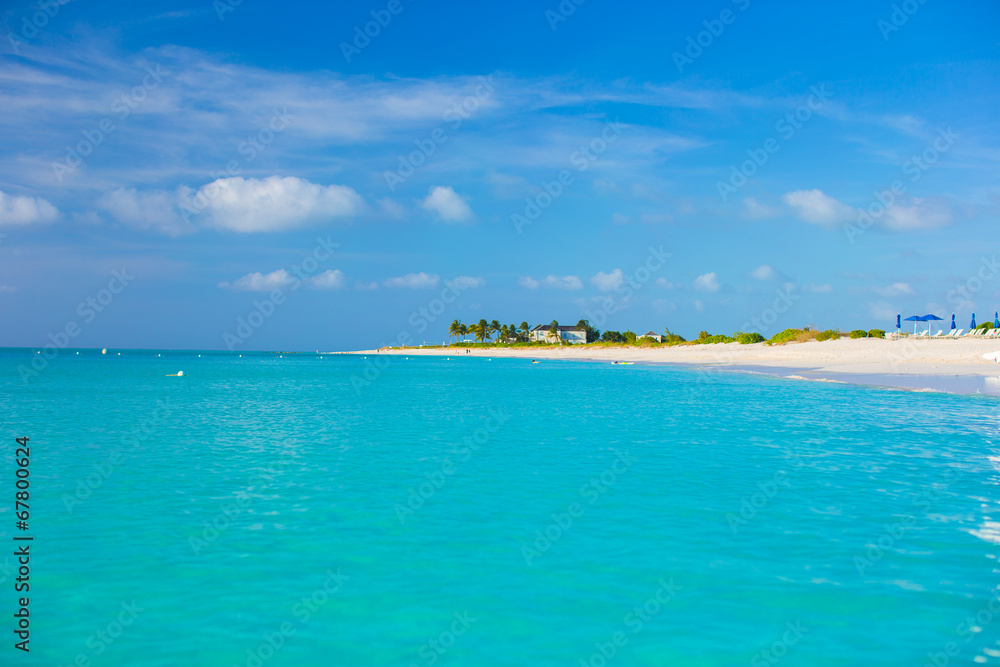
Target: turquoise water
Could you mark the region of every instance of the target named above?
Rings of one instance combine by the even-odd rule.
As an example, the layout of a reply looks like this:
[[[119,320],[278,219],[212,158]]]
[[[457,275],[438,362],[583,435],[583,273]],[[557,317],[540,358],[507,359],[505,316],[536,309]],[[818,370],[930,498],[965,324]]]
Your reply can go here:
[[[1000,457],[997,398],[915,393],[675,368],[563,362],[438,358],[380,359],[343,356],[180,353],[65,351],[25,385],[16,370],[32,359],[31,351],[0,350],[0,421],[6,448],[0,472],[0,541],[13,545],[14,436],[31,437],[31,655],[13,651],[13,557],[0,556],[1,665],[71,665],[852,665],[999,664]]]

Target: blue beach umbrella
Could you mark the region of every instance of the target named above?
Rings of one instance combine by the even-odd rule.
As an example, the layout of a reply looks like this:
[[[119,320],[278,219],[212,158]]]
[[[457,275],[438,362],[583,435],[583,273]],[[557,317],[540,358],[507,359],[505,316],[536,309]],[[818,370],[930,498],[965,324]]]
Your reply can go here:
[[[970,329],[976,329],[976,324],[975,315],[973,312],[971,322]]]
[[[944,319],[932,314],[928,314],[922,317],[925,319],[923,320],[928,322],[935,321],[941,321]]]
[[[899,330],[901,326],[901,315],[897,313],[896,326],[897,330]]]
[[[907,321],[914,321],[914,335],[916,332],[916,323],[925,321],[925,317],[921,316],[914,315],[904,319]]]
[[[994,329],[995,328],[1000,328],[1000,311],[995,311]]]
[[[957,328],[955,318],[955,314],[952,315],[951,324],[951,329],[954,330]]]

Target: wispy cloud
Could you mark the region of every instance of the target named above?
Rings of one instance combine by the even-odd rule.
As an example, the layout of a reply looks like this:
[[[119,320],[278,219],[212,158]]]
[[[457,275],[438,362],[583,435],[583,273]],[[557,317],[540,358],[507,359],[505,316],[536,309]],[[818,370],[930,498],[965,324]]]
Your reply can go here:
[[[583,288],[583,284],[579,277],[575,275],[561,276],[550,275],[537,280],[528,276],[521,277],[518,281],[519,285],[528,289],[537,289],[539,288],[561,290],[578,290]]]
[[[54,206],[44,199],[38,197],[10,195],[0,191],[0,226],[26,226],[36,224],[44,224],[54,221],[58,216],[58,211]]]
[[[457,194],[453,188],[448,186],[436,186],[431,189],[428,195],[421,203],[421,207],[428,211],[435,213],[445,222],[466,222],[472,220],[474,216],[472,210],[463,198]]]
[[[383,283],[384,287],[395,288],[423,289],[436,287],[440,281],[440,277],[435,274],[430,274],[423,272],[417,273],[410,273],[403,276],[386,279]]]

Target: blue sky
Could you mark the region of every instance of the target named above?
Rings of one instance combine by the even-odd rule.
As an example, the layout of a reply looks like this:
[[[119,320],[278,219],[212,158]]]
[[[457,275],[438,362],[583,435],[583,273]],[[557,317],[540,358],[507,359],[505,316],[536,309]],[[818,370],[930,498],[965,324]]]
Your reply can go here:
[[[609,329],[772,333],[787,327],[890,328],[896,313],[989,318],[1000,303],[994,244],[999,206],[1000,6],[986,2],[781,2],[637,3],[624,7],[598,2],[421,3],[410,0],[293,5],[254,1],[120,3],[44,0],[42,4],[7,3],[0,14],[0,133],[0,346],[37,346],[75,323],[74,346],[221,349],[348,349],[407,340],[442,341],[451,319],[574,323],[583,316]]]

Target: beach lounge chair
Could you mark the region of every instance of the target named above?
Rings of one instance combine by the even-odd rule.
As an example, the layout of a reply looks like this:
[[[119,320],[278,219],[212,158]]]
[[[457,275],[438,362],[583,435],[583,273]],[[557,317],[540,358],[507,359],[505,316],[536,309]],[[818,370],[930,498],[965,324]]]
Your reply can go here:
[[[949,334],[950,337],[955,338],[960,337],[963,335],[964,329],[956,329]]]
[[[943,336],[944,332],[943,330],[939,330],[932,336],[936,338],[941,337]]]

